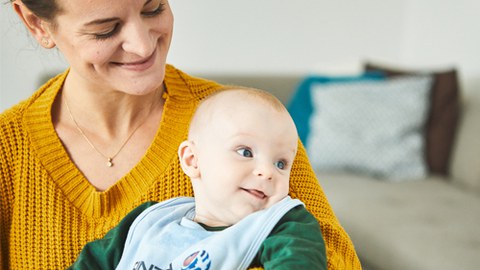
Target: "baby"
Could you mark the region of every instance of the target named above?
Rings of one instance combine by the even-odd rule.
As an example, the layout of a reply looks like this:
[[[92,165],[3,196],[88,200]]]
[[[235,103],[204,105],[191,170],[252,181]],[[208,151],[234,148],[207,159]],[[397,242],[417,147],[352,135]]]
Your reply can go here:
[[[266,269],[327,269],[325,246],[318,222],[306,209],[300,201],[289,197],[289,177],[297,151],[298,137],[294,122],[281,102],[272,95],[262,90],[247,88],[234,88],[216,92],[201,102],[191,121],[188,139],[180,144],[178,154],[183,171],[190,177],[195,197],[179,197],[138,208],[102,239],[87,244],[71,269],[98,267],[104,269],[221,269],[247,269],[253,267],[262,267]]]

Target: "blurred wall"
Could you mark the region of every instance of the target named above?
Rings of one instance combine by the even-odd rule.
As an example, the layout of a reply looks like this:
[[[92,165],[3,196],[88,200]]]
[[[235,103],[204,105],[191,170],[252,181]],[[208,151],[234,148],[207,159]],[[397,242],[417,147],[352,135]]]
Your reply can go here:
[[[352,66],[366,59],[410,67],[444,67],[455,66],[459,68],[466,88],[474,89],[479,85],[480,65],[478,50],[480,43],[479,27],[480,17],[474,14],[480,9],[480,2],[473,0],[448,1],[444,0],[368,0],[364,1],[346,0],[333,1],[319,0],[245,0],[241,1],[195,0],[169,0],[175,15],[174,35],[168,61],[178,67],[188,72],[203,74],[208,73],[258,73],[301,74],[336,66]],[[26,98],[37,88],[43,74],[60,71],[67,66],[57,50],[44,50],[30,37],[8,4],[0,6],[0,111]]]

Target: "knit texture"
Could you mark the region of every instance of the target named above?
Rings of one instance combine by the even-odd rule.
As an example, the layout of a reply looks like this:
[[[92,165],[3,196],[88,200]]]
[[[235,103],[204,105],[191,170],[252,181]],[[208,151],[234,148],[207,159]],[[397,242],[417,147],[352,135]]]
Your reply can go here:
[[[28,99],[0,114],[0,268],[5,269],[64,269],[72,264],[84,245],[88,242],[101,237],[135,207],[147,201],[160,201],[178,196],[192,196],[193,192],[189,180],[182,171],[177,156],[177,146],[186,138],[190,119],[199,101],[222,86],[214,82],[189,76],[167,64],[165,82],[167,91],[162,122],[153,142],[141,160],[135,167],[108,190],[100,192],[93,187],[72,162],[55,132],[51,119],[51,107],[65,80],[68,70],[49,81]],[[291,174],[290,196],[302,200],[310,212],[319,220],[327,249],[328,269],[362,269],[350,239],[336,218],[322,190],[310,165],[304,147],[300,146]]]

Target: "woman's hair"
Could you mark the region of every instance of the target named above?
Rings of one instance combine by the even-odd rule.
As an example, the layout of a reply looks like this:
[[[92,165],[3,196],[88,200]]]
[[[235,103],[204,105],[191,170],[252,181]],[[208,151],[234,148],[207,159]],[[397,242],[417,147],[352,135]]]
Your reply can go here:
[[[39,17],[43,19],[52,23],[54,22],[56,17],[60,11],[60,8],[56,0],[21,0],[26,7],[32,12]],[[15,0],[11,0],[12,2]]]

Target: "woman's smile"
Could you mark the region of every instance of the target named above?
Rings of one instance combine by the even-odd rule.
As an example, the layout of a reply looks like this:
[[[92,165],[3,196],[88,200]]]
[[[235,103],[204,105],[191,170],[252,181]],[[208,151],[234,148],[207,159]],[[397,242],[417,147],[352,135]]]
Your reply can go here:
[[[144,71],[150,68],[155,62],[157,53],[156,49],[151,55],[146,58],[138,60],[139,61],[127,62],[122,63],[120,62],[114,62],[112,63],[119,66],[119,67],[134,71]]]

